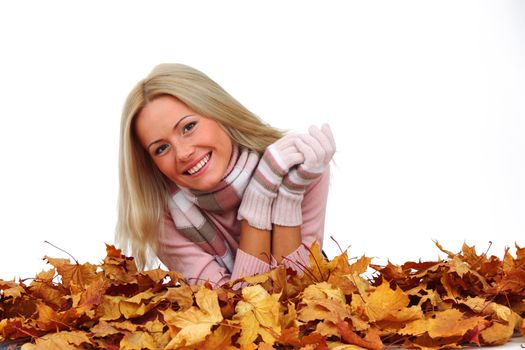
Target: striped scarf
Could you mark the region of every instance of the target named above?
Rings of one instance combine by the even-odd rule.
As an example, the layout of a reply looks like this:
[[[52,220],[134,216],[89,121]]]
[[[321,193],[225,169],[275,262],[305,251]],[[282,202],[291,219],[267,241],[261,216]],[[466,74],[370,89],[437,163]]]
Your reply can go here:
[[[232,250],[221,232],[207,216],[205,212],[215,212],[220,213],[235,209],[239,206],[245,189],[259,161],[259,156],[256,152],[235,146],[225,176],[214,189],[209,192],[196,191],[181,187],[175,186],[171,192],[168,207],[177,230],[187,238],[199,246],[208,253],[214,256],[217,262],[231,273],[233,269],[234,258]]]

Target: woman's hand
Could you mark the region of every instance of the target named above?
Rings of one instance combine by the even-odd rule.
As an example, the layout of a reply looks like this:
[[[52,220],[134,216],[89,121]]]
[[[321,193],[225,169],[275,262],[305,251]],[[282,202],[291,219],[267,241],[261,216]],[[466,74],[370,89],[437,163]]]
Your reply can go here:
[[[283,137],[268,147],[264,153],[243,195],[243,198],[237,216],[239,220],[245,219],[252,226],[258,229],[267,230],[271,230],[271,208],[273,200],[277,197],[277,193],[284,176],[289,172],[290,168],[305,161],[304,153],[298,150],[297,143],[302,142],[297,135],[291,134]]]
[[[330,128],[328,124],[324,124],[320,129],[314,126],[310,126],[309,130],[309,134],[305,134],[299,135],[300,141],[296,142],[297,147],[304,156],[305,160],[299,167],[304,171],[312,173],[323,173],[333,156],[336,150],[335,141]]]
[[[304,163],[292,168],[284,178],[282,183],[279,188],[277,199],[273,202],[271,219],[271,223],[282,226],[298,226],[302,224],[302,210],[301,206],[306,186],[307,186],[324,173],[336,150],[335,142],[330,127],[325,123],[320,129],[314,126],[309,127],[309,134],[304,134],[298,135],[299,140],[295,142],[298,149],[304,156]]]

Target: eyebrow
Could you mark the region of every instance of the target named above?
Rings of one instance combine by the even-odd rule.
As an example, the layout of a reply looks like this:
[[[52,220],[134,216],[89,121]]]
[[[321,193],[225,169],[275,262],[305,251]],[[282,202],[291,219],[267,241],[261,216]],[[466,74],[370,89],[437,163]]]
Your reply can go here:
[[[193,114],[188,114],[190,115],[187,115],[178,120],[176,124],[173,126],[172,130],[175,130],[182,121],[187,118],[193,116]],[[150,147],[156,143],[157,143],[163,140],[162,139],[158,139],[158,140],[153,141],[148,145],[146,149],[148,149],[148,151]]]

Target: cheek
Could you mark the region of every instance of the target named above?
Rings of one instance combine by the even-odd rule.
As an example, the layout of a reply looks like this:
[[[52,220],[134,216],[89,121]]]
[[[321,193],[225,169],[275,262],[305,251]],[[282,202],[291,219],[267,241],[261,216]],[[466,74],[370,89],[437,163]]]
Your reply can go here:
[[[158,168],[164,175],[169,176],[174,172],[173,165],[169,160],[168,157],[162,157],[155,161],[155,163]]]
[[[219,136],[218,136],[216,141],[219,146],[220,144],[221,150],[225,155],[231,154],[232,146],[232,141],[228,134],[224,131],[220,129],[217,131]]]

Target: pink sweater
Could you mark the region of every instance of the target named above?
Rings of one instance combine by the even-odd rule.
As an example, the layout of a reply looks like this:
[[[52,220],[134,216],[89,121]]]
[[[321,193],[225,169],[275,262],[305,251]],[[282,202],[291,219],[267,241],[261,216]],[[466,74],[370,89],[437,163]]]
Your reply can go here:
[[[177,231],[171,217],[167,216],[164,221],[164,228],[159,235],[159,258],[170,270],[181,272],[187,279],[189,283],[200,283],[208,281],[217,286],[242,276],[249,276],[268,271],[270,267],[267,263],[239,249],[240,229],[240,223],[237,219],[237,210],[221,213],[203,212],[223,234],[236,256],[233,271],[231,275],[225,268],[220,266],[212,255],[208,254],[195,244]],[[324,234],[324,225],[329,182],[329,171],[326,171],[321,177],[306,188],[302,205],[303,224],[301,225],[302,245],[283,260],[286,266],[298,270],[298,265],[309,266],[309,252],[303,245],[310,246],[315,240],[322,246]]]

